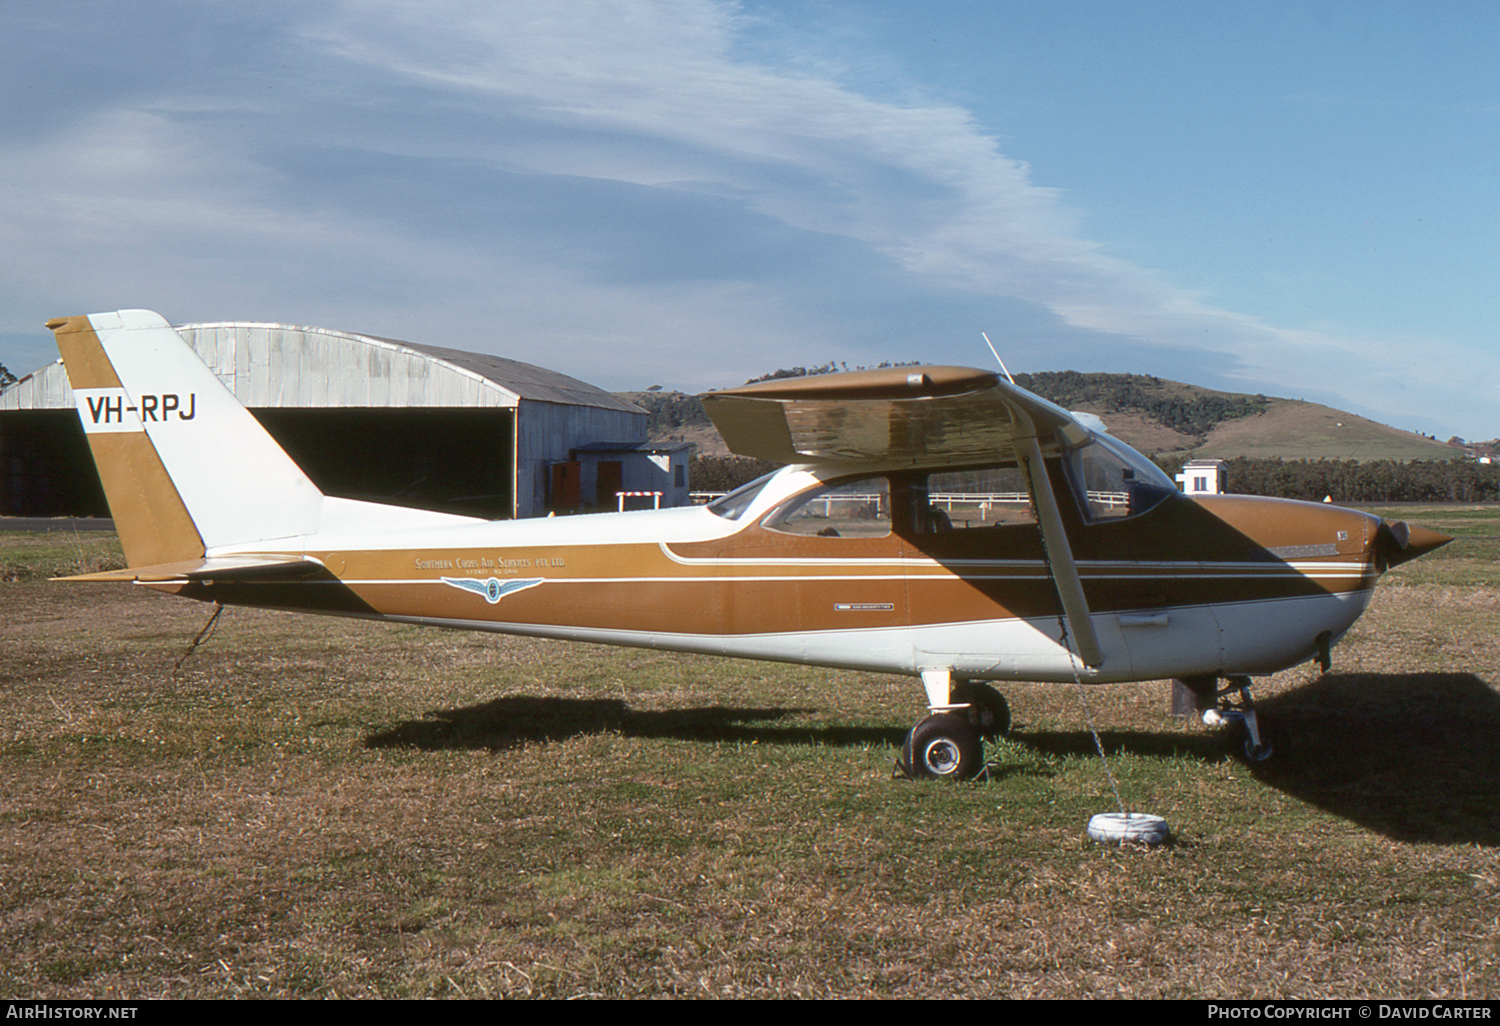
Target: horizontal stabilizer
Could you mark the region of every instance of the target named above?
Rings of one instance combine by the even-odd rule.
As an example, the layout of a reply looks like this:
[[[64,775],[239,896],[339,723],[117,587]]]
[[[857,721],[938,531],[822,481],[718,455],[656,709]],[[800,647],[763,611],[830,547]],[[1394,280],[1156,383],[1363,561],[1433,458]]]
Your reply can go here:
[[[327,570],[320,562],[296,557],[232,557],[209,557],[148,566],[55,578],[64,581],[156,583],[174,581],[192,581],[208,579],[227,581],[279,581],[315,576]]]

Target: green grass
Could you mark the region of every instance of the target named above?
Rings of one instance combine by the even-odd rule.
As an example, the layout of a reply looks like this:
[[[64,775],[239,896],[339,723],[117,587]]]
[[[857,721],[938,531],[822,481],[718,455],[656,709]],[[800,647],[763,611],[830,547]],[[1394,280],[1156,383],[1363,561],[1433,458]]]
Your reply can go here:
[[[117,538],[112,532],[90,531],[37,533],[30,532],[0,531],[0,582],[41,579],[121,568],[126,565]]]
[[[909,679],[227,609],[214,636],[172,672],[209,609],[123,585],[1,584],[0,672],[9,711],[0,742],[0,987],[11,997],[552,997],[599,996],[1500,997],[1500,744],[1495,572],[1462,555],[1476,583],[1421,580],[1422,559],[1393,573],[1322,679],[1305,667],[1257,683],[1263,709],[1291,728],[1297,760],[1260,778],[1225,757],[1217,736],[1168,717],[1165,683],[1100,687],[1086,693],[1128,807],[1167,817],[1176,841],[1159,851],[1096,845],[1083,835],[1090,814],[1115,808],[1075,687],[1007,685],[1017,731],[989,748],[990,779],[956,786],[890,779],[899,742],[921,711],[920,687]],[[1492,514],[1407,512],[1406,519],[1482,541]]]

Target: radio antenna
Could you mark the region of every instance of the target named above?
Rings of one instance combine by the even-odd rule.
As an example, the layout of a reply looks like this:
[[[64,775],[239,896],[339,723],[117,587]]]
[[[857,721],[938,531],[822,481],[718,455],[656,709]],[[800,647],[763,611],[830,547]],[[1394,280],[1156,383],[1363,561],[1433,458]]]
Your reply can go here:
[[[988,337],[986,332],[981,331],[981,334],[994,357],[999,364],[1006,377],[1012,385],[1016,384],[1004,362]]]

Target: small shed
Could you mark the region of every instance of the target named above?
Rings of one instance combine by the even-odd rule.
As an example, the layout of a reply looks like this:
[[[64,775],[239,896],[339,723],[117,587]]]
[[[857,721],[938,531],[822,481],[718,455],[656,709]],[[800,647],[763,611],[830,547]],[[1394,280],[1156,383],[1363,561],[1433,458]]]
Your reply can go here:
[[[694,445],[686,442],[655,444],[649,443],[627,444],[601,442],[575,447],[570,454],[570,474],[577,483],[576,505],[581,508],[612,509],[638,509],[689,505],[689,467]]]
[[[1227,489],[1227,475],[1224,461],[1215,459],[1197,459],[1189,461],[1175,478],[1186,494],[1223,494]]]
[[[495,518],[538,516],[576,504],[555,502],[553,465],[573,462],[576,448],[599,443],[633,448],[646,441],[647,414],[634,404],[567,375],[507,358],[305,326],[240,322],[185,324],[174,329],[327,494]],[[0,515],[108,515],[79,421],[64,367],[59,360],[0,391]]]

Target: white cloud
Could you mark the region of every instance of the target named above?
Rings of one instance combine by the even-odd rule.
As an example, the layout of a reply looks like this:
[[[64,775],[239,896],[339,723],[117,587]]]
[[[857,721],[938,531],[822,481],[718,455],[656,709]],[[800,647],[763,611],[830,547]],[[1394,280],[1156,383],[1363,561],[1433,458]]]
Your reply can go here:
[[[1283,362],[1271,349],[1304,348],[1308,340],[1202,304],[1151,272],[1110,257],[1084,236],[1058,191],[1035,185],[1026,164],[1006,157],[961,108],[894,105],[853,94],[831,81],[737,59],[733,8],[703,0],[664,0],[660,3],[487,4],[453,1],[416,9],[382,0],[348,0],[340,22],[324,23],[325,42],[343,55],[557,123],[573,131],[548,137],[546,144],[508,151],[505,158],[537,173],[596,176],[667,189],[682,183],[715,190],[795,228],[852,238],[941,285],[1038,302],[1075,327],[1152,342],[1232,353],[1274,380]],[[634,159],[622,159],[619,147],[600,149],[589,128],[637,139]]]
[[[752,24],[736,5],[708,0],[345,1],[265,7],[254,50],[239,55],[220,25],[155,22],[152,32],[185,34],[153,45],[241,59],[199,59],[189,76],[133,67],[134,90],[118,97],[107,77],[77,80],[82,112],[58,128],[0,142],[0,175],[11,195],[0,216],[0,328],[22,332],[47,315],[151,304],[173,319],[274,318],[510,352],[609,384],[653,380],[706,387],[792,362],[924,357],[978,361],[978,331],[1028,305],[1081,370],[1101,366],[1169,374],[1168,361],[1193,352],[1252,387],[1309,395],[1344,390],[1369,412],[1441,409],[1456,358],[1429,339],[1418,362],[1399,346],[1322,330],[1282,328],[1221,309],[1090,241],[1078,213],[953,104],[878,101],[840,83],[831,64],[776,62],[746,44]],[[1172,354],[1153,367],[1110,364],[1114,352]],[[949,351],[942,349],[943,312],[964,322]]]

